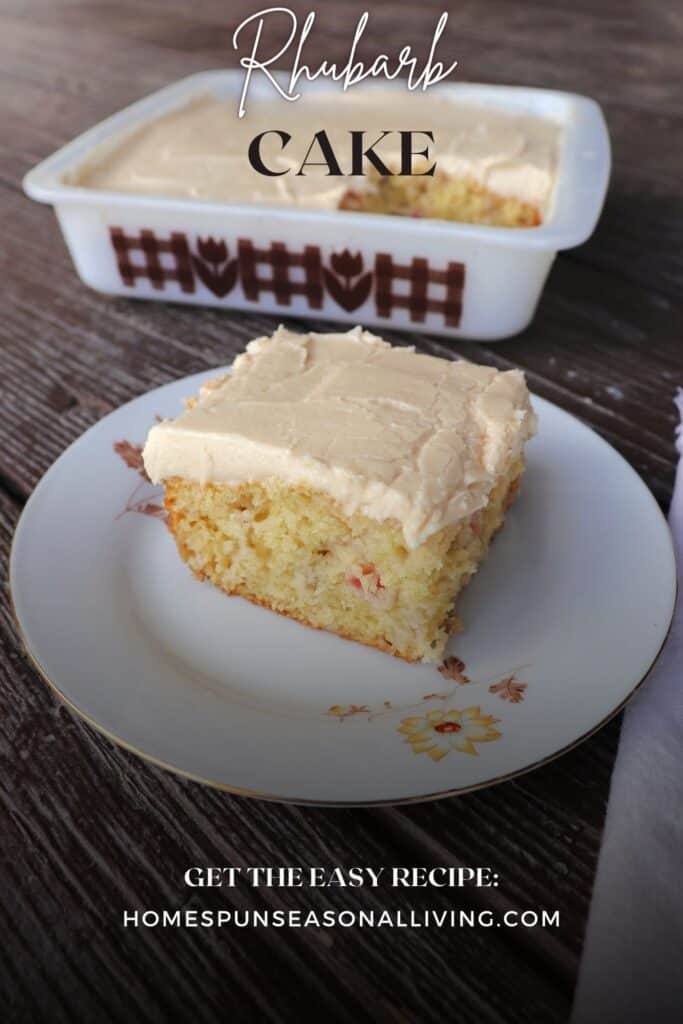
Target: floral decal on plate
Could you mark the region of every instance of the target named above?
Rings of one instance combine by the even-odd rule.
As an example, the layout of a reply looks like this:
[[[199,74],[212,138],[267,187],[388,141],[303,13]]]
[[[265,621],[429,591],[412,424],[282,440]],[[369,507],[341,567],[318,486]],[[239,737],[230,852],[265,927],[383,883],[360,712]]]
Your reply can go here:
[[[440,674],[445,678],[453,680],[463,685],[468,684],[472,681],[465,673],[465,664],[458,658],[454,656],[448,656],[437,669]]]
[[[392,717],[409,712],[419,712],[402,719],[396,730],[412,748],[414,753],[427,753],[434,762],[441,761],[451,750],[478,756],[477,745],[501,738],[502,732],[495,727],[501,720],[481,710],[481,705],[474,705],[463,709],[447,706],[464,685],[469,689],[485,687],[489,693],[510,704],[518,704],[523,701],[528,684],[517,679],[516,672],[521,670],[521,666],[501,678],[475,679],[466,674],[465,662],[455,656],[449,656],[436,668],[445,679],[452,680],[454,685],[444,690],[426,693],[420,699],[409,704],[395,704],[388,699],[375,706],[364,704],[334,704],[324,714],[342,723],[352,719],[365,719],[368,723],[387,716]]]
[[[448,701],[454,696],[460,686],[479,686],[486,685],[489,693],[497,695],[501,699],[513,704],[522,703],[528,684],[517,679],[516,672],[510,673],[498,681],[471,679],[465,672],[466,667],[463,661],[454,656],[450,656],[436,669],[447,679],[452,680],[458,685],[444,691],[437,691],[424,694],[420,701],[398,705],[387,699],[382,704],[374,706],[352,703],[347,705],[335,704],[328,708],[324,715],[342,721],[357,716],[365,717],[367,721],[372,721],[387,714],[412,710],[420,710],[425,702]]]
[[[340,721],[358,714],[372,714],[371,709],[366,705],[360,705],[352,704],[350,705],[333,705],[328,709],[327,714],[340,720]]]
[[[403,719],[397,731],[404,735],[406,743],[410,744],[415,754],[426,754],[436,763],[453,751],[474,755],[478,755],[477,744],[495,741],[503,735],[493,726],[500,721],[489,715],[482,714],[479,706],[473,706],[460,710],[456,708],[431,710],[422,716]]]
[[[129,512],[135,512],[162,520],[166,520],[166,510],[161,502],[162,490],[158,488],[153,488],[145,469],[142,454],[142,445],[134,444],[127,440],[121,440],[113,443],[113,450],[124,462],[128,468],[135,471],[141,479],[131,494],[125,506],[117,516],[117,519]]]
[[[125,439],[114,443],[113,448],[115,452],[125,463],[130,468],[135,470],[145,481],[150,482],[145,469],[142,455],[143,445],[135,445]]]
[[[527,688],[527,683],[518,681],[514,674],[497,683],[489,686],[489,692],[498,695],[500,699],[508,701],[511,703],[521,703],[524,699],[524,694]]]

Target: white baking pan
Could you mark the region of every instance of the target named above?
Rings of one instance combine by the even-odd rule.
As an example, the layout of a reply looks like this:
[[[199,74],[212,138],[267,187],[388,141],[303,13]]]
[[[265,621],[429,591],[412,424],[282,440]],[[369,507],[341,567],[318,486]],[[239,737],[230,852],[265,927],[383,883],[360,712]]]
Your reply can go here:
[[[556,252],[583,243],[592,233],[602,208],[610,171],[610,145],[600,106],[586,97],[549,90],[469,84],[440,85],[440,96],[551,118],[564,127],[557,181],[543,225],[534,228],[510,229],[395,216],[237,203],[232,204],[101,191],[67,184],[63,177],[98,149],[115,146],[129,131],[206,92],[238,101],[243,79],[242,71],[213,71],[192,76],[155,93],[100,123],[33,168],[23,180],[29,197],[53,205],[77,270],[84,283],[105,293],[271,313],[280,316],[312,317],[476,339],[500,339],[518,332],[530,322]],[[273,95],[271,84],[253,81],[252,92]],[[382,83],[382,88],[406,89],[402,82]],[[312,87],[331,88],[325,81]]]

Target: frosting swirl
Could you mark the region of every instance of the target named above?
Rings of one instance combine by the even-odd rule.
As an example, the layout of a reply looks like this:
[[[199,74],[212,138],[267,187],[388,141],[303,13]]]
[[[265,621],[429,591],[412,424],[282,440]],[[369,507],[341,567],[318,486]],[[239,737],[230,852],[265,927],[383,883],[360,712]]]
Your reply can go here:
[[[358,190],[367,185],[368,178],[349,175],[349,131],[364,130],[368,146],[384,132],[430,130],[435,140],[429,147],[429,164],[436,160],[439,173],[472,179],[503,197],[513,197],[544,209],[555,181],[561,128],[551,120],[434,96],[417,95],[401,90],[367,89],[345,95],[342,103],[334,93],[309,93],[295,103],[251,98],[247,117],[238,121],[233,104],[210,95],[197,97],[181,107],[144,125],[105,151],[94,151],[86,163],[67,176],[72,183],[90,188],[215,201],[266,203],[335,210],[349,185]],[[329,176],[327,166],[307,166],[304,174],[296,173],[316,133],[323,128],[345,173],[341,177]],[[258,133],[275,128],[292,136],[284,150],[280,139],[272,137],[263,143],[264,161],[280,176],[267,177],[252,168],[246,156],[250,142]],[[400,168],[400,136],[392,134],[376,148],[388,167]],[[422,136],[415,136],[421,148],[429,142]],[[323,159],[315,147],[311,161]]]

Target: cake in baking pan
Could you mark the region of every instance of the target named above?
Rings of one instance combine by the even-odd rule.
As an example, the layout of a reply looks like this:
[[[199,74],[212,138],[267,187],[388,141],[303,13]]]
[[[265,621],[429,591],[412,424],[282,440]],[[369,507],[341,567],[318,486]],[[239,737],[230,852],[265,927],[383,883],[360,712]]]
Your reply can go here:
[[[514,228],[535,226],[544,221],[556,182],[562,127],[547,117],[437,96],[416,95],[402,89],[370,89],[347,93],[341,103],[335,94],[306,94],[296,103],[283,104],[253,97],[246,117],[238,120],[233,103],[208,94],[196,96],[182,106],[146,123],[102,151],[96,150],[86,162],[67,175],[68,182],[87,188],[230,203],[263,203],[312,209],[353,211],[429,218]],[[258,165],[254,165],[254,140],[258,140]]]
[[[145,467],[153,483],[163,482],[169,526],[181,556],[198,578],[304,623],[378,648],[409,661],[439,661],[456,622],[455,600],[480,565],[520,483],[524,444],[536,429],[523,375],[421,354],[408,347],[395,347],[358,327],[346,333],[297,334],[280,327],[273,336],[252,340],[227,376],[208,382],[177,419],[163,421],[151,428],[144,450]]]

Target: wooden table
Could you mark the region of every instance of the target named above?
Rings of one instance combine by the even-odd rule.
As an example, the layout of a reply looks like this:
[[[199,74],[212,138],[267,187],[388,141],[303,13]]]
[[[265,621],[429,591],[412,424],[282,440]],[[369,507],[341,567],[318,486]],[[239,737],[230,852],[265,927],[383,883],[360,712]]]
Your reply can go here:
[[[299,1021],[308,1009],[331,1021],[470,1022],[562,1021],[567,1019],[579,959],[619,729],[616,719],[575,751],[527,776],[465,797],[400,809],[347,810],[288,807],[226,795],[156,770],[111,744],[59,705],[28,664],[17,635],[4,585],[0,612],[0,845],[0,988],[10,1020],[77,1021],[248,1020]],[[112,408],[161,383],[227,362],[250,337],[273,328],[271,318],[102,298],[77,280],[51,212],[23,198],[19,180],[29,166],[99,119],[153,89],[193,71],[234,63],[230,40],[235,25],[258,5],[220,2],[1,0],[0,5],[0,244],[3,298],[0,322],[0,546],[6,558],[15,524],[32,487],[65,446]],[[522,5],[495,0],[454,4],[447,36],[464,78],[564,88],[593,95],[604,107],[612,134],[615,162],[612,186],[600,226],[588,245],[558,257],[532,327],[516,339],[489,346],[413,337],[419,348],[442,355],[461,353],[499,368],[523,367],[534,390],[587,421],[625,455],[666,505],[674,469],[674,389],[683,376],[679,305],[683,244],[680,78],[683,14],[677,0],[619,2],[526,0]],[[186,907],[182,873],[190,864],[493,865],[502,886],[469,903],[492,908],[560,908],[560,930],[288,931],[122,930],[122,909]],[[365,6],[371,7],[367,52],[378,52],[389,39],[424,47],[443,6],[432,2],[367,5],[354,0],[346,4],[318,3],[317,36],[330,59],[346,53],[351,29]],[[191,898],[191,906],[256,907],[449,907],[450,897],[437,892],[249,890],[240,888]]]

